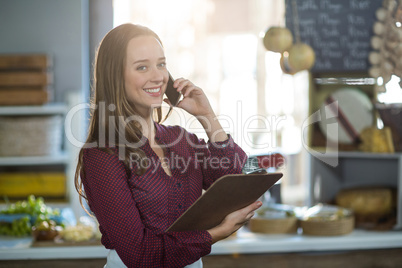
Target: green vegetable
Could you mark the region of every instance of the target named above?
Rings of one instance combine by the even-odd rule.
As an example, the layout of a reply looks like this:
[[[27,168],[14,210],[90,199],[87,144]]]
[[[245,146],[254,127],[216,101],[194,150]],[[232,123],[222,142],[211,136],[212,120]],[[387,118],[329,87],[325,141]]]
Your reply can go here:
[[[31,235],[31,227],[30,218],[27,216],[14,220],[12,223],[1,223],[0,226],[0,235],[21,236]]]
[[[49,218],[49,216],[56,216],[60,215],[60,211],[57,209],[53,209],[45,205],[43,197],[34,198],[36,197],[34,195],[30,195],[27,199],[26,201],[18,201],[14,204],[10,204],[7,208],[1,211],[0,212],[0,213],[7,214],[29,214],[30,216],[37,217],[42,215],[46,217],[44,218]]]
[[[22,236],[31,234],[32,225],[41,225],[42,222],[44,226],[45,224],[57,225],[51,218],[53,216],[59,216],[61,212],[57,209],[54,209],[47,207],[42,196],[37,198],[33,195],[30,195],[26,200],[22,201],[18,201],[14,204],[10,204],[7,208],[0,211],[0,214],[10,215],[19,214],[26,214],[26,216],[16,219],[11,222],[0,222],[0,235]]]

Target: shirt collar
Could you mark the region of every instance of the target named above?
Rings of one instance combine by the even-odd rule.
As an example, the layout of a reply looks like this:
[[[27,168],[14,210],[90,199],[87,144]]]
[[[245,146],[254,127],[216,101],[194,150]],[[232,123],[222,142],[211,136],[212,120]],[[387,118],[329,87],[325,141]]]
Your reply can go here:
[[[163,138],[162,128],[160,124],[155,122],[154,121],[155,131],[155,139],[158,140],[162,140]]]

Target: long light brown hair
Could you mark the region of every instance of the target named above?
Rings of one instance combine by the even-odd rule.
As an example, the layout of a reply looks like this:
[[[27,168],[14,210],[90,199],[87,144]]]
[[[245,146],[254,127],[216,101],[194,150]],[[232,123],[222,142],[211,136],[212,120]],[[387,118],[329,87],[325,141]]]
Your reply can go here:
[[[143,26],[131,24],[123,24],[111,30],[102,40],[96,54],[94,68],[94,78],[92,88],[90,111],[90,119],[87,138],[85,144],[80,150],[74,180],[76,189],[79,194],[80,202],[82,205],[82,198],[87,200],[80,175],[85,175],[85,168],[83,162],[83,153],[85,148],[92,147],[96,147],[108,153],[113,154],[117,152],[114,148],[124,152],[122,161],[124,162],[127,174],[131,174],[130,157],[135,156],[139,161],[146,160],[146,155],[139,147],[131,146],[127,144],[139,144],[142,138],[142,133],[141,124],[134,120],[125,121],[126,119],[138,114],[134,105],[127,99],[124,82],[124,74],[128,42],[133,38],[146,35],[155,37],[162,44],[158,35],[149,29]],[[154,110],[153,116],[155,121],[159,123],[162,121],[162,112],[160,106]],[[135,172],[140,175],[147,170],[143,167],[139,166]],[[172,110],[170,109],[165,118],[166,119]]]

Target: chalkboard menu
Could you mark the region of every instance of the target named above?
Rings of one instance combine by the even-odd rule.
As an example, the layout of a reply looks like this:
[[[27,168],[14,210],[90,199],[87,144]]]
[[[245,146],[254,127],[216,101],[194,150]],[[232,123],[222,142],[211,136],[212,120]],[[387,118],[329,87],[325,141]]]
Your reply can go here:
[[[294,4],[292,1],[296,2],[299,25],[300,38],[301,42],[307,43],[314,49],[316,56],[316,62],[312,69],[312,73],[345,72],[367,72],[370,66],[368,60],[368,55],[371,50],[370,40],[373,35],[373,25],[376,20],[375,11],[382,6],[382,0],[286,0],[286,27],[290,29],[295,37],[295,32],[294,9]]]

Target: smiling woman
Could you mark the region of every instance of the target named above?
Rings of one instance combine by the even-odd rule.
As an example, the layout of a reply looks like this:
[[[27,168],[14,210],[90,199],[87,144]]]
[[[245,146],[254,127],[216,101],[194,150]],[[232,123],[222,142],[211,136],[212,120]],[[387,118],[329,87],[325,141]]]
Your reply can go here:
[[[80,197],[86,200],[93,215],[97,218],[102,236],[102,243],[109,251],[106,267],[202,267],[201,257],[209,254],[212,244],[229,236],[247,222],[262,204],[257,202],[227,215],[221,223],[207,230],[197,230],[181,232],[165,231],[197,198],[219,178],[225,175],[241,173],[247,155],[222,128],[203,90],[185,78],[177,78],[172,85],[184,97],[177,105],[178,109],[185,111],[199,121],[209,139],[208,143],[179,126],[165,126],[161,124],[161,107],[169,76],[162,42],[154,32],[145,27],[128,23],[117,26],[105,35],[100,45],[96,56],[89,133],[85,144],[80,151],[75,177],[75,184]]]

